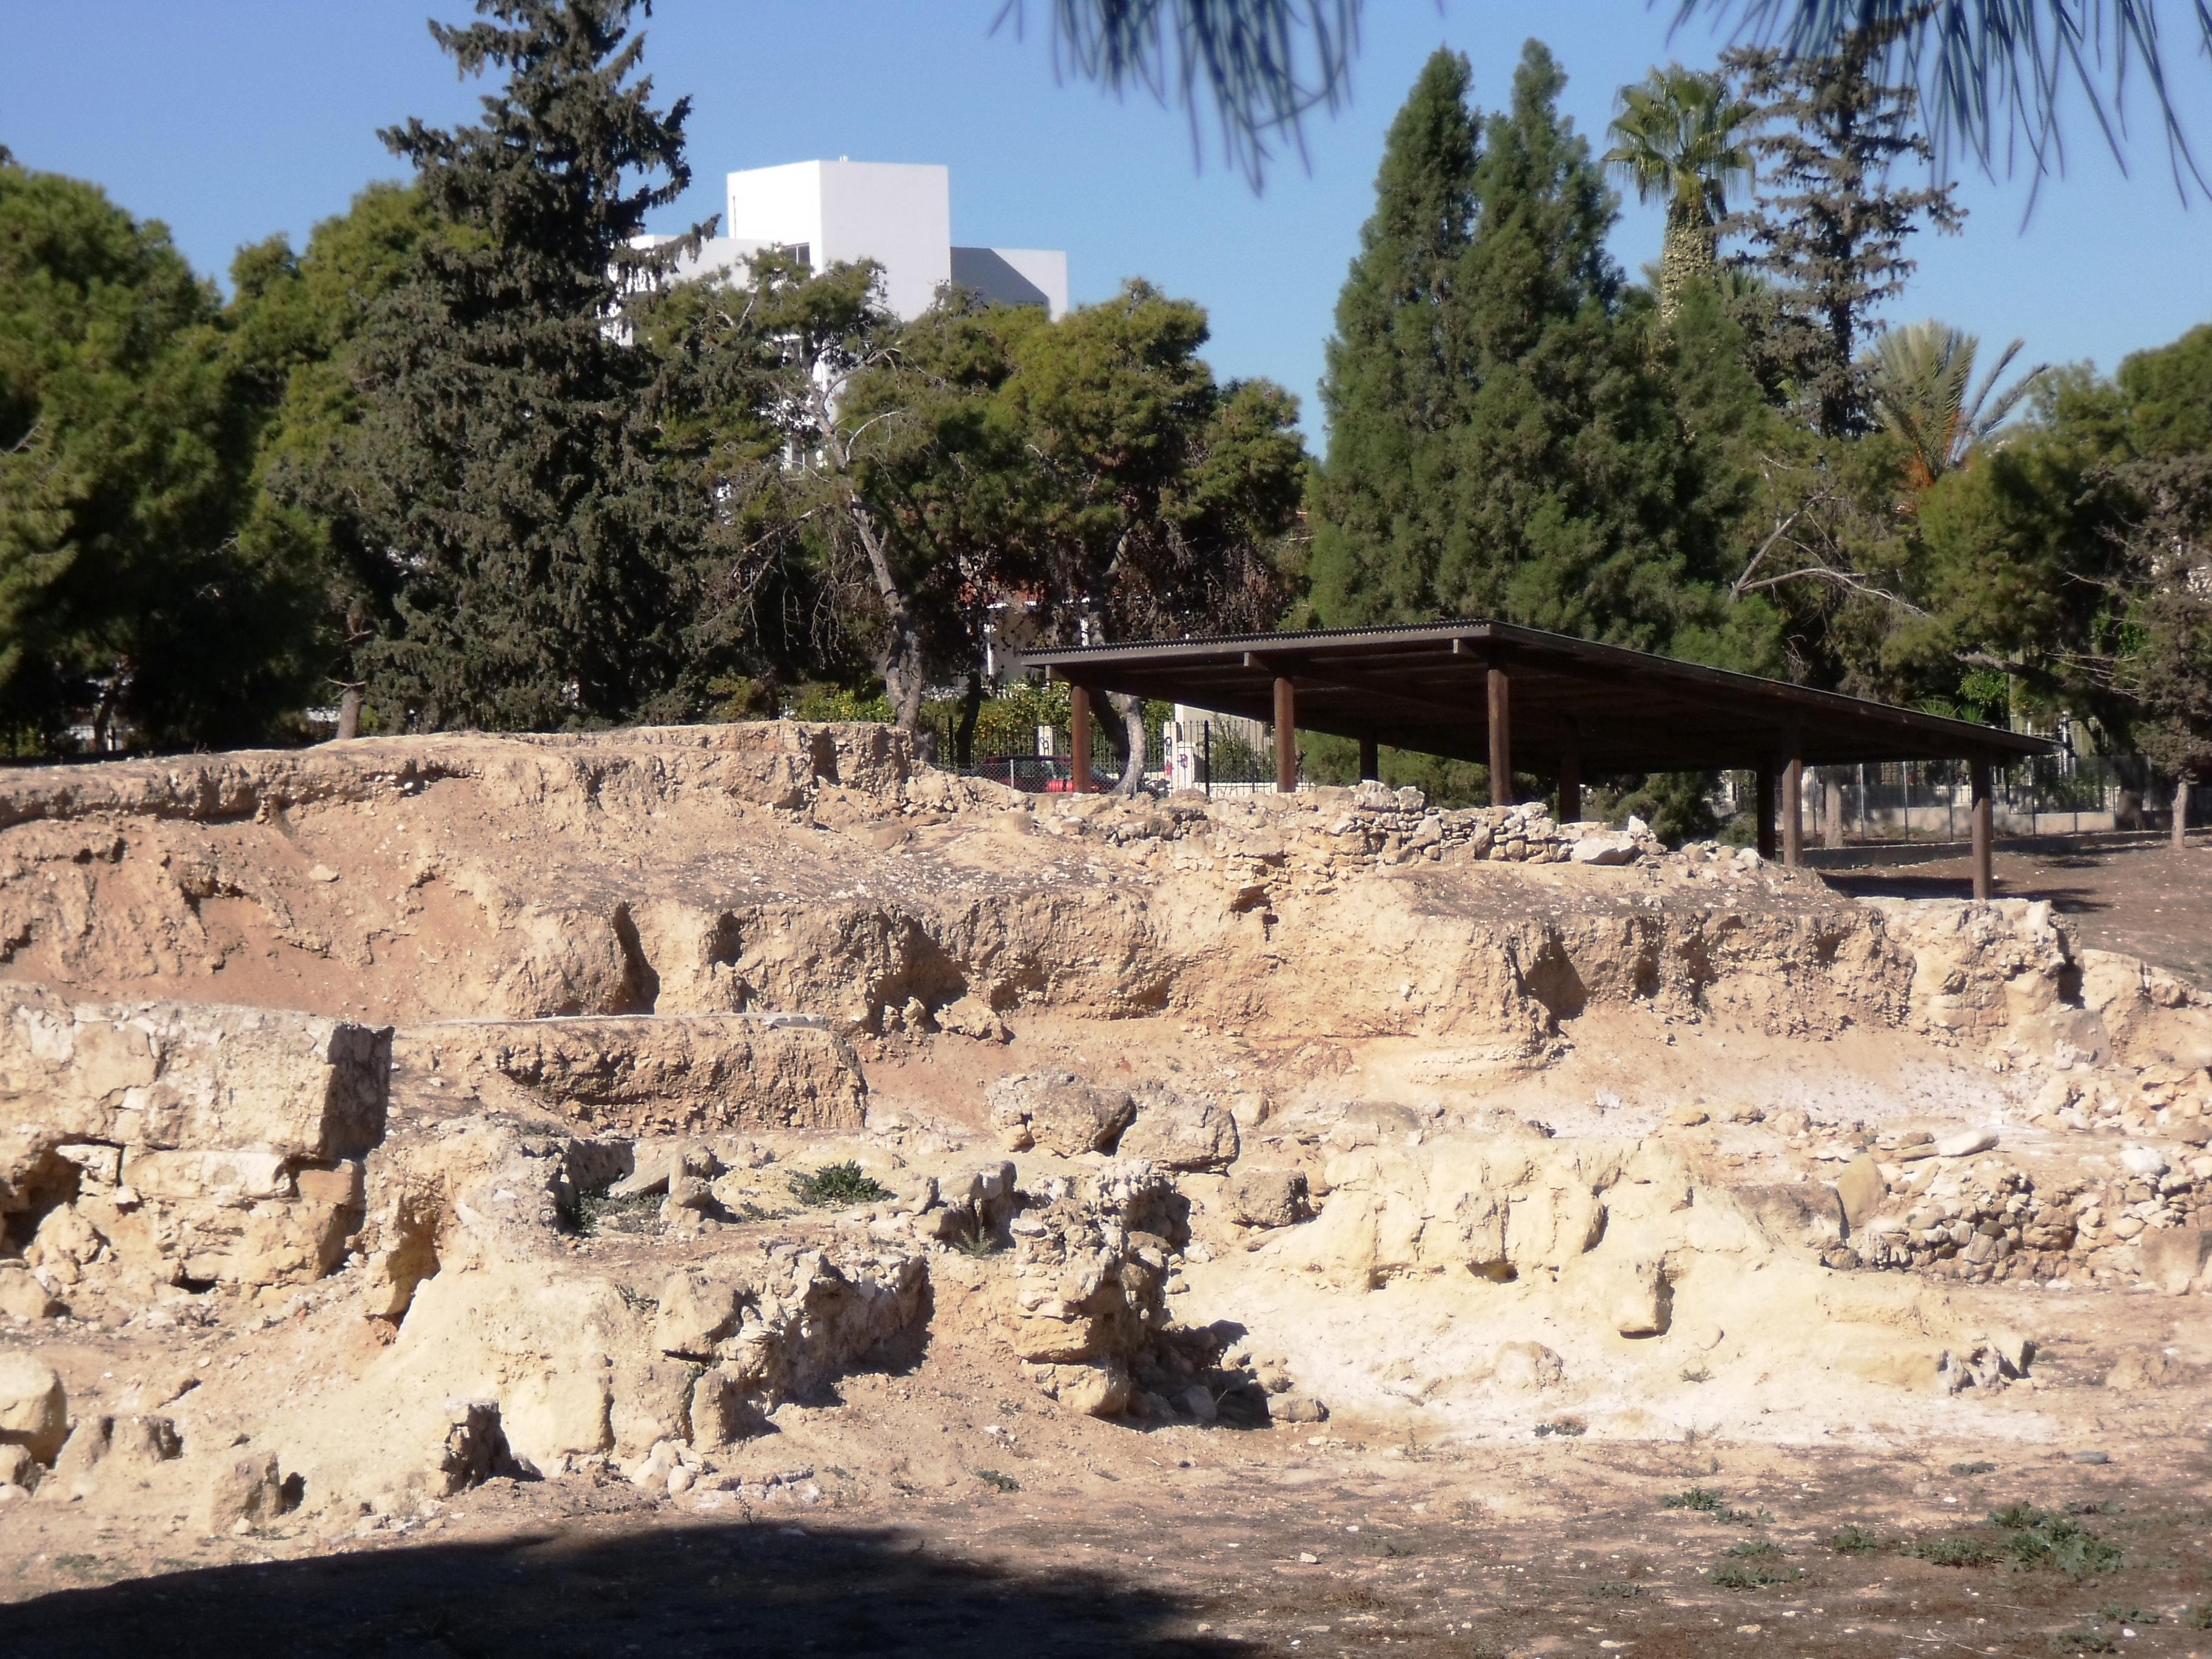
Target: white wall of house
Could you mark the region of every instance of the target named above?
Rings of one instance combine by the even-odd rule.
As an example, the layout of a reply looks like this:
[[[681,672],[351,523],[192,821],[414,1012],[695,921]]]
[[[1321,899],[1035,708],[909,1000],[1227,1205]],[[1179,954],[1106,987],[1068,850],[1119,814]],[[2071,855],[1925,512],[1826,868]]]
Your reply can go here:
[[[766,246],[805,247],[811,269],[817,273],[842,261],[872,260],[883,268],[884,299],[896,315],[909,320],[927,309],[943,284],[955,281],[1001,303],[1042,305],[1057,319],[1068,307],[1067,261],[1064,251],[956,246],[951,243],[950,169],[939,165],[839,161],[811,161],[728,173],[723,232],[679,267],[678,275],[689,277],[741,265]]]

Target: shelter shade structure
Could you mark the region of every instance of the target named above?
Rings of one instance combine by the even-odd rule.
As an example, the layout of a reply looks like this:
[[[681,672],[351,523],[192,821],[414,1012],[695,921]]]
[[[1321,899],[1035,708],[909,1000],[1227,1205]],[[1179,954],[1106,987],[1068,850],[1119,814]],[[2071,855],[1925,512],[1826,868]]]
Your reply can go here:
[[[1794,865],[1802,853],[1802,791],[1805,768],[1910,760],[1966,760],[1974,770],[1975,895],[1990,893],[1990,816],[1986,807],[1990,766],[2051,751],[2050,740],[1883,703],[1498,622],[1467,620],[1410,625],[1059,647],[1022,653],[1018,669],[1070,684],[1084,699],[1109,692],[1188,705],[1277,725],[1279,787],[1296,787],[1296,729],[1331,733],[1358,743],[1363,775],[1373,769],[1382,745],[1488,765],[1493,803],[1510,804],[1516,770],[1556,780],[1563,816],[1579,810],[1582,783],[1589,775],[1744,769],[1759,775],[1761,853]]]

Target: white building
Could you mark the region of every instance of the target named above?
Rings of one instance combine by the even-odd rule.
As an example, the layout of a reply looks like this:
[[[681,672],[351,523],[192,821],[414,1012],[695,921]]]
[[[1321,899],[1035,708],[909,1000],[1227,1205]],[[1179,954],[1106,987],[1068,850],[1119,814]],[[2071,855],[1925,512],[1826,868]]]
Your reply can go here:
[[[710,239],[677,273],[684,276],[742,264],[766,247],[780,247],[797,252],[817,275],[836,263],[872,259],[882,266],[886,301],[899,318],[908,320],[927,308],[941,285],[951,281],[1002,303],[1042,305],[1055,320],[1067,310],[1067,263],[1064,251],[953,246],[951,240],[949,169],[939,165],[856,162],[842,158],[733,172],[727,175],[725,234]]]

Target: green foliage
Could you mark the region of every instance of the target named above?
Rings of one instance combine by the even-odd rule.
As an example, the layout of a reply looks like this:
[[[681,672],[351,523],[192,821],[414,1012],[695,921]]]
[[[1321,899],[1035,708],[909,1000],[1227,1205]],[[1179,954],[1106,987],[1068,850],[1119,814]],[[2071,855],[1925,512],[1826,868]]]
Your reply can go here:
[[[1679,1493],[1666,1496],[1662,1500],[1662,1509],[1680,1510],[1698,1513],[1717,1513],[1725,1507],[1722,1494],[1695,1486]]]
[[[2046,1569],[2062,1571],[2077,1579],[2096,1577],[2118,1567],[2124,1556],[2122,1548],[2083,1527],[2071,1516],[2027,1504],[2012,1504],[1992,1512],[1988,1522],[2004,1534],[1999,1548],[2006,1559],[2020,1569]]]
[[[1737,1590],[1753,1590],[1790,1582],[1795,1574],[1780,1571],[1763,1561],[1731,1560],[1723,1561],[1709,1571],[1706,1577],[1715,1587]]]
[[[636,0],[485,0],[479,22],[431,30],[463,74],[505,70],[477,125],[440,131],[414,119],[381,136],[416,168],[416,186],[441,232],[419,240],[408,276],[372,307],[353,355],[362,416],[337,487],[351,493],[379,605],[359,655],[374,708],[388,728],[541,729],[678,715],[703,702],[705,679],[725,666],[684,648],[684,623],[700,605],[687,551],[696,544],[708,504],[659,465],[664,398],[659,361],[617,319],[629,283],[668,264],[675,251],[635,249],[647,213],[674,200],[690,179],[682,155],[686,102],[656,110],[628,23]]]
[[[1022,1488],[1018,1481],[1012,1477],[995,1470],[979,1470],[975,1472],[978,1480],[995,1492],[1010,1494],[1020,1492]]]
[[[1393,128],[1377,181],[1377,204],[1340,300],[1322,395],[1330,416],[1330,450],[1310,497],[1315,534],[1306,611],[1328,625],[1475,614],[1751,667],[1773,659],[1763,600],[1732,617],[1722,597],[1730,522],[1751,501],[1732,435],[1759,421],[1759,394],[1709,298],[1688,321],[1688,338],[1655,355],[1647,312],[1629,299],[1602,244],[1618,209],[1584,141],[1557,111],[1565,76],[1540,44],[1529,42],[1516,72],[1509,108],[1479,120],[1468,106],[1468,66],[1449,52],[1431,58]],[[1673,353],[1686,366],[1680,395],[1666,372]]]
[[[1632,185],[1641,202],[1657,197],[1667,204],[1667,227],[1658,283],[1661,321],[1672,321],[1683,286],[1692,279],[1710,279],[1715,270],[1717,228],[1725,213],[1729,187],[1752,173],[1752,158],[1746,130],[1757,112],[1749,101],[1733,96],[1721,77],[1672,65],[1652,70],[1644,83],[1621,88],[1619,112],[1607,131],[1614,144],[1602,158],[1606,165]]]
[[[1783,350],[1815,430],[1832,439],[1863,431],[1869,414],[1856,361],[1879,303],[1899,291],[1917,264],[1901,251],[1923,222],[1954,230],[1963,218],[1948,184],[1907,190],[1891,181],[1898,163],[1926,162],[1934,153],[1916,124],[1917,93],[1911,85],[1881,81],[1890,37],[1880,29],[1857,28],[1842,35],[1830,52],[1793,56],[1774,47],[1735,48],[1722,59],[1765,116],[1753,147],[1759,164],[1763,194],[1740,227],[1754,250],[1752,261],[1777,285]]]
[[[791,1191],[802,1203],[814,1207],[849,1206],[881,1201],[894,1196],[890,1190],[866,1174],[856,1162],[848,1161],[823,1167],[809,1172],[794,1172],[790,1178]]]
[[[213,289],[194,276],[160,224],[136,222],[94,186],[0,161],[0,716],[16,750],[52,753],[74,720],[89,720],[97,747],[117,738],[165,746],[231,744],[258,738],[299,701],[314,596],[312,568],[240,545],[236,532],[261,411],[258,388],[227,336]]]
[[[1844,1525],[1827,1539],[1827,1547],[1837,1554],[1862,1555],[1875,1553],[1882,1547],[1881,1539],[1875,1534],[1854,1523]]]
[[[1997,1559],[1998,1550],[1994,1541],[1982,1535],[1956,1534],[1917,1542],[1907,1547],[1907,1553],[1940,1566],[1966,1567],[1989,1565]]]

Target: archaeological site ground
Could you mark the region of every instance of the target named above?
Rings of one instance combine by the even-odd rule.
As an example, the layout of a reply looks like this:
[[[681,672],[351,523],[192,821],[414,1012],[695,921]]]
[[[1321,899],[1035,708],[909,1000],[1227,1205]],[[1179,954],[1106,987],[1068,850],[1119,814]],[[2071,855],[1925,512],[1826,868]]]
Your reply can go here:
[[[12,1655],[1628,1655],[2212,1654],[2212,997],[2200,988],[2212,848],[2152,854],[2166,898],[2130,897],[2108,858],[2055,874],[2094,902],[1953,899],[1941,878],[1820,874],[1501,807],[1446,811],[1377,785],[1241,799],[1031,796],[922,767],[884,727],[764,723],[551,738],[437,737],[6,773],[0,787],[0,1652]]]

